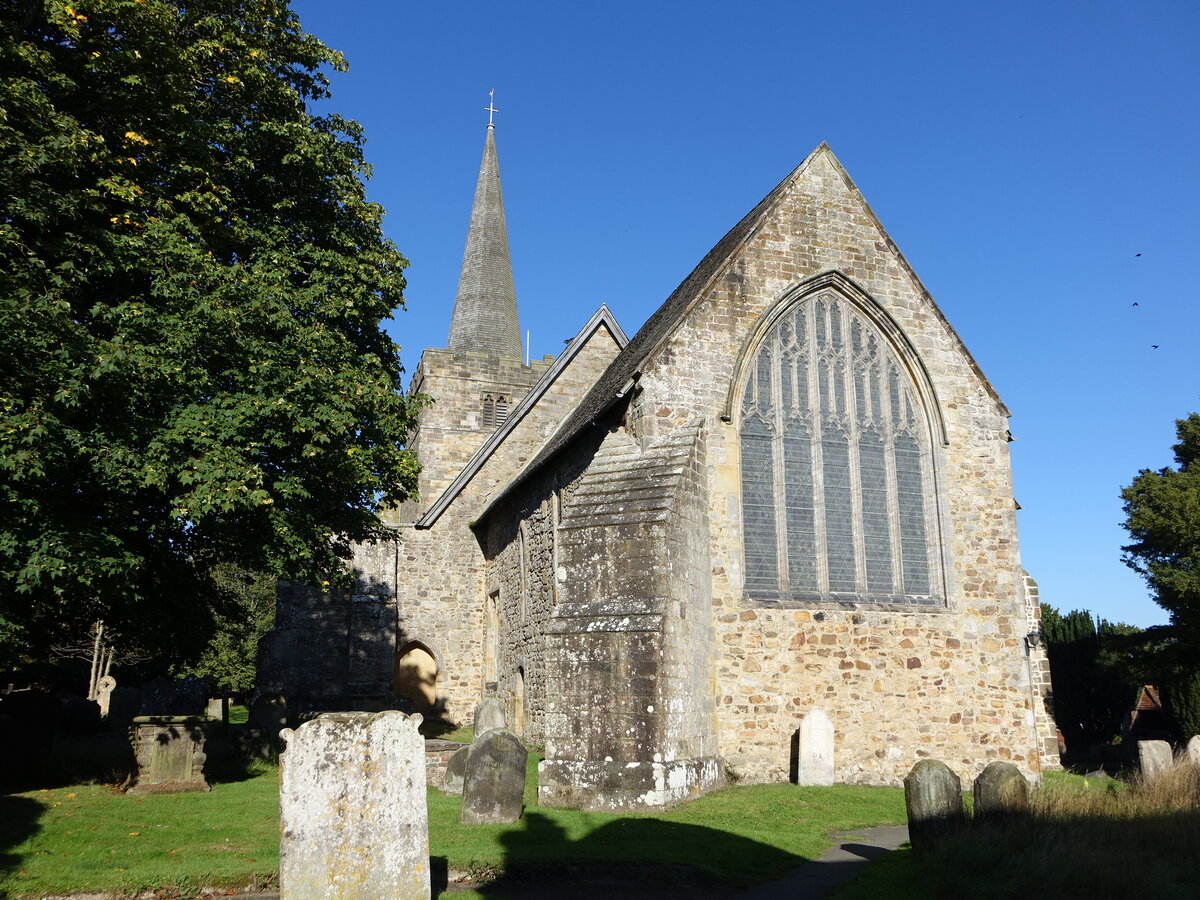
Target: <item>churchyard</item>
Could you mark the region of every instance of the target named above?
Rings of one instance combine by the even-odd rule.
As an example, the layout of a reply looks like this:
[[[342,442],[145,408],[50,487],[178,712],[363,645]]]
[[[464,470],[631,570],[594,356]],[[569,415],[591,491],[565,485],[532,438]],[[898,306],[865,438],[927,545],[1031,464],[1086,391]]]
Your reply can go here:
[[[522,819],[511,825],[461,825],[461,798],[428,788],[429,842],[434,896],[445,893],[450,879],[483,882],[502,877],[578,880],[581,872],[633,867],[644,882],[666,884],[689,878],[708,896],[779,877],[828,846],[827,833],[905,820],[902,789],[853,786],[801,787],[789,784],[734,786],[655,816],[625,816],[538,807],[536,795],[536,754],[529,754]],[[110,891],[131,894],[160,887],[186,893],[203,886],[279,889],[279,768],[263,762],[227,780],[211,776],[212,792],[129,796],[112,783],[63,785],[0,796],[0,896],[29,897],[75,892]]]
[[[531,885],[588,883],[620,873],[653,896],[659,887],[719,898],[751,885],[776,880],[829,846],[828,834],[906,821],[904,789],[866,786],[735,785],[656,815],[620,815],[540,807],[536,796],[538,753],[528,754],[519,819],[505,824],[463,824],[463,798],[419,784],[428,817],[428,854],[432,896],[518,896]],[[1191,864],[1200,850],[1200,768],[1184,760],[1148,778],[1113,779],[1048,772],[1041,788],[1028,795],[1028,812],[985,819],[980,807],[1025,806],[1025,781],[1006,763],[992,766],[981,791],[939,764],[929,760],[914,769],[913,778],[931,785],[951,825],[923,841],[913,829],[916,852],[905,847],[868,867],[866,874],[836,890],[837,898],[954,896],[1007,897],[1034,891],[1059,898],[1108,896],[1138,891],[1156,897],[1187,896],[1194,885]],[[157,898],[194,896],[202,889],[279,891],[280,855],[280,769],[273,760],[242,760],[218,739],[207,746],[211,791],[133,795],[114,782],[89,783],[81,779],[89,753],[95,773],[119,770],[103,741],[56,747],[59,772],[74,774],[82,783],[53,783],[0,797],[0,895],[15,898],[98,892],[126,897],[153,890]],[[307,803],[337,791],[329,782],[306,789],[302,782],[296,788]],[[320,815],[315,807],[304,814],[304,825]],[[471,741],[469,728],[448,736]],[[502,725],[486,735],[506,740]],[[361,782],[365,803],[374,788]]]

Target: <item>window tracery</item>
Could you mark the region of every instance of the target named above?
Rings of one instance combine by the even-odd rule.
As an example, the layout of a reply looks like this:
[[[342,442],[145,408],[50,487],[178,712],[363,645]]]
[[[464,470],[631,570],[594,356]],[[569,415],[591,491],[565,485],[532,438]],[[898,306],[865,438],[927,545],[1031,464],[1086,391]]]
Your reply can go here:
[[[757,599],[827,600],[935,605],[941,602],[932,457],[927,418],[907,370],[882,332],[851,300],[829,288],[796,303],[768,331],[745,370],[740,410],[741,470],[746,592]]]

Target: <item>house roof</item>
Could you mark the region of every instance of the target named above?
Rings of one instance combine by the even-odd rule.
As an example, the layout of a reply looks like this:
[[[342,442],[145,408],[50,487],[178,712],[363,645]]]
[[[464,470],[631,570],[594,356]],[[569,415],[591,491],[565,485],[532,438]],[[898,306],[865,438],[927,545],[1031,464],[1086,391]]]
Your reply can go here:
[[[414,523],[415,528],[426,529],[432,526],[475,476],[492,455],[587,344],[592,335],[601,327],[607,328],[620,348],[626,347],[629,341],[613,314],[603,303],[578,333],[564,348],[562,352],[509,414],[504,423],[488,437],[437,500]]]

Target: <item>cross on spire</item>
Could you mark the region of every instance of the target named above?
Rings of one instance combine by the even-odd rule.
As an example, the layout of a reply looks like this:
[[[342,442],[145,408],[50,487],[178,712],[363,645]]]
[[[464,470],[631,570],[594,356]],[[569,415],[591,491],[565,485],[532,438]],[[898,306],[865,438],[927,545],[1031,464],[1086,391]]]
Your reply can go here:
[[[494,88],[489,90],[489,105],[483,108],[489,112],[489,118],[488,127],[494,127],[493,118],[493,114],[499,110],[494,107],[493,97],[494,93]]]

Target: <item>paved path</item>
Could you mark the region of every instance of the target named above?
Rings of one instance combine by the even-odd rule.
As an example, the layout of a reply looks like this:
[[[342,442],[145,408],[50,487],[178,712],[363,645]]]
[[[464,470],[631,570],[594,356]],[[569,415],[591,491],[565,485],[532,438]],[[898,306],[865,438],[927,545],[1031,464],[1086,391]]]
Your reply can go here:
[[[907,826],[880,826],[833,834],[834,844],[817,859],[808,861],[794,870],[782,880],[761,884],[733,896],[730,900],[801,900],[815,900],[826,897],[833,888],[857,875],[872,861],[896,848],[909,839]]]

